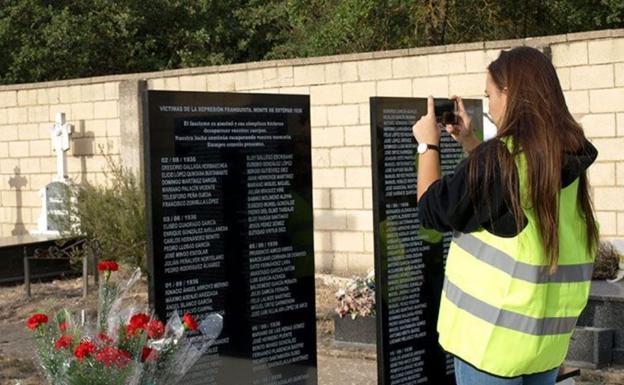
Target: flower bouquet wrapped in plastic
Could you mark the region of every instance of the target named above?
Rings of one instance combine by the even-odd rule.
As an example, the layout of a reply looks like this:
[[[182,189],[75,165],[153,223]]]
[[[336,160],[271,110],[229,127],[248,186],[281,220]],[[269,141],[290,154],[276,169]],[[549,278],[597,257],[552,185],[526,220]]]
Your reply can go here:
[[[118,270],[117,263],[105,260],[97,266],[104,276],[99,289],[98,316],[95,324],[84,322],[84,315],[79,322],[65,309],[51,316],[41,313],[32,315],[25,325],[33,331],[38,361],[50,385],[162,385],[176,384],[213,343],[222,330],[222,317],[216,313],[198,321],[190,314],[184,314],[182,318],[175,311],[166,324],[149,314],[126,306],[121,310],[122,301],[130,289],[140,279],[140,270],[136,270],[129,280],[122,285],[111,281],[111,274]]]

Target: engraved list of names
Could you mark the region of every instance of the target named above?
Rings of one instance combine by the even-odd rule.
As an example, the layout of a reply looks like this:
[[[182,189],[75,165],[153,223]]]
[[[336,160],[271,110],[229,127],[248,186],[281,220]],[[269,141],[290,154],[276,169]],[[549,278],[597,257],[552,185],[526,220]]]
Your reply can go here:
[[[298,385],[316,384],[316,349],[310,132],[309,96],[217,93],[148,91],[145,96],[145,157],[151,301],[162,320],[175,311],[179,313],[189,312],[199,317],[215,312],[224,315],[224,329],[216,343],[185,378],[185,384]]]

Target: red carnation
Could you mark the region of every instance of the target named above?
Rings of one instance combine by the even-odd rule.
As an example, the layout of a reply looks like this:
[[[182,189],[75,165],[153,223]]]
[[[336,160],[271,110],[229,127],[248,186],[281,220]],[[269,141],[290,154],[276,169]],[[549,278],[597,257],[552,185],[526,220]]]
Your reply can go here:
[[[105,343],[112,343],[113,341],[113,339],[109,337],[109,336],[104,333],[100,333],[96,335],[97,339]]]
[[[164,334],[165,330],[165,326],[161,321],[157,320],[152,320],[148,323],[146,331],[147,330],[148,337],[153,339],[157,339],[161,338]]]
[[[55,343],[55,345],[54,345],[57,350],[70,348],[72,343],[72,336],[68,335],[62,335]]]
[[[156,361],[158,358],[158,352],[154,349],[144,346],[142,350],[141,361],[141,362],[152,361]]]
[[[183,317],[183,322],[185,329],[193,331],[198,329],[198,325],[197,321],[188,313],[185,313]]]
[[[66,322],[62,322],[60,323],[59,324],[59,329],[63,334],[67,329],[67,324]]]
[[[26,325],[29,329],[34,330],[38,328],[40,326],[44,324],[48,323],[48,319],[47,315],[39,313],[37,313],[30,317],[27,321]]]
[[[82,340],[76,349],[74,353],[75,356],[81,361],[83,361],[85,357],[88,357],[94,354],[96,350],[96,346],[93,342],[86,340]]]
[[[150,318],[147,314],[143,313],[139,313],[134,315],[130,318],[129,323],[126,329],[128,335],[134,335],[138,329],[145,329],[147,325],[150,320]]]
[[[129,353],[114,347],[110,346],[106,346],[98,352],[96,356],[96,360],[102,363],[107,367],[116,366],[122,368],[128,365],[132,358]]]
[[[104,272],[117,271],[118,271],[119,266],[118,266],[117,262],[113,261],[102,261],[97,264],[98,271]]]

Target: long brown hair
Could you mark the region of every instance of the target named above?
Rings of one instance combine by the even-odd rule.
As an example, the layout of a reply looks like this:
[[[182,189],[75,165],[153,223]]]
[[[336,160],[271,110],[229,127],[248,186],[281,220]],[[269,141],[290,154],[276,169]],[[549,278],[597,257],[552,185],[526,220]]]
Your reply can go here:
[[[497,135],[469,159],[469,189],[474,200],[479,188],[477,180],[479,168],[485,167],[484,186],[492,186],[494,166],[501,168],[502,180],[506,189],[506,198],[520,232],[524,225],[523,203],[530,206],[536,215],[538,228],[545,254],[548,258],[551,273],[556,271],[559,254],[559,236],[558,232],[559,196],[562,185],[562,163],[564,152],[578,152],[583,146],[586,138],[581,127],[570,114],[554,67],[548,58],[537,49],[526,47],[518,47],[507,51],[502,51],[499,57],[488,66],[489,74],[499,90],[506,87],[508,91],[505,112],[499,124]],[[578,206],[587,224],[586,241],[587,252],[593,253],[598,242],[598,232],[593,212],[586,172],[582,171],[579,181]],[[518,177],[514,159],[521,151],[527,159],[527,202],[521,202],[518,186]],[[513,144],[511,152],[502,144],[501,138],[511,138]]]

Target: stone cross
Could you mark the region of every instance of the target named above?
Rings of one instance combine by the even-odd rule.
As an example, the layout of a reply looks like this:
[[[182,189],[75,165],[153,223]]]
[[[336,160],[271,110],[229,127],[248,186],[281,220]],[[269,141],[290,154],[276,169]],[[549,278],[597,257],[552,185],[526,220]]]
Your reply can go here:
[[[56,120],[55,124],[51,129],[51,137],[54,150],[57,156],[57,174],[56,179],[59,181],[64,181],[67,177],[67,165],[65,152],[70,149],[70,137],[73,131],[73,126],[66,123],[65,114],[61,112],[56,114]]]

